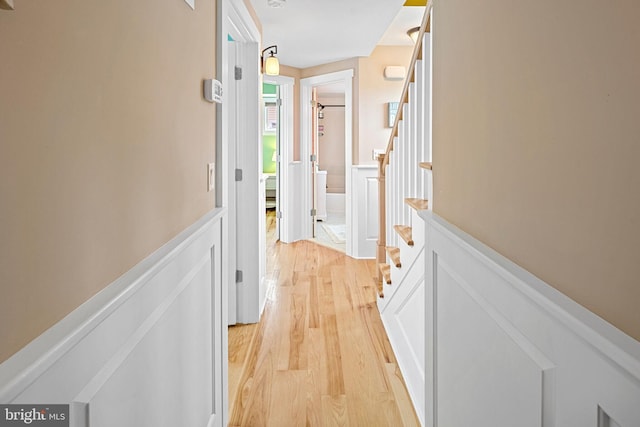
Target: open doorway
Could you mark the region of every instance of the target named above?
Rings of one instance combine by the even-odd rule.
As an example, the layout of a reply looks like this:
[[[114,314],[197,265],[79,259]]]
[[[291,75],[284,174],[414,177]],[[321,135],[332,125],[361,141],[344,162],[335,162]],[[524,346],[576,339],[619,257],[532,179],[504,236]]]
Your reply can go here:
[[[279,137],[280,115],[279,107],[280,103],[279,90],[279,86],[274,83],[265,82],[263,83],[262,96],[263,115],[262,120],[263,124],[262,129],[262,169],[264,184],[265,209],[267,229],[267,248],[270,241],[275,241],[279,240],[279,219],[280,215],[279,206],[279,155],[280,147]]]
[[[352,89],[353,69],[301,79],[301,96],[302,158],[306,160],[305,201],[309,209],[304,211],[310,214],[306,223],[307,237],[342,251],[352,257],[353,231],[350,202],[351,188],[352,150]]]
[[[273,217],[269,220],[275,225],[274,235],[275,239],[288,243],[298,240],[294,213],[296,204],[292,192],[299,175],[299,162],[294,162],[294,89],[295,79],[285,76],[273,76],[263,75],[263,107],[264,115],[262,147],[262,171],[265,183],[265,201],[266,213]]]
[[[345,108],[345,85],[343,81],[316,86],[317,115],[316,138],[317,144],[316,199],[315,233],[313,239],[318,243],[346,253],[346,205],[345,190],[346,176],[345,153]]]

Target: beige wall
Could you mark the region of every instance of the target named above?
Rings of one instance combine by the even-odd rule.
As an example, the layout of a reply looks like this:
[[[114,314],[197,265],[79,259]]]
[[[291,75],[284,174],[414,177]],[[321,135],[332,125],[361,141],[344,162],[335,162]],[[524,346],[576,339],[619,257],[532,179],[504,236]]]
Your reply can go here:
[[[319,137],[318,150],[319,169],[327,171],[327,180],[326,184],[328,193],[345,193],[345,107],[326,107],[323,109],[324,119],[319,119],[318,123],[324,127],[323,135]],[[344,105],[345,99],[344,94],[327,94],[318,96],[319,103],[326,105]]]
[[[4,360],[214,207],[214,196],[206,190],[206,164],[214,160],[215,108],[202,99],[202,80],[215,75],[215,0],[198,0],[195,12],[183,0],[90,2],[71,0],[63,2],[19,2],[14,12],[0,11],[0,344],[0,361]]]
[[[435,3],[434,38],[434,135],[435,211],[635,338],[640,340],[640,196],[640,170],[637,163],[640,158],[640,53],[640,7],[634,2],[616,0],[605,5],[594,0],[576,2],[491,0],[483,2],[448,0]]]
[[[368,164],[373,165],[378,163],[372,157],[372,149],[386,149],[390,136],[391,128],[387,127],[387,102],[399,102],[404,85],[404,80],[398,81],[385,80],[383,74],[385,66],[392,65],[400,65],[408,69],[413,53],[413,46],[377,46],[369,57],[359,58],[359,113],[360,119],[358,123],[359,144],[354,153],[355,164]]]

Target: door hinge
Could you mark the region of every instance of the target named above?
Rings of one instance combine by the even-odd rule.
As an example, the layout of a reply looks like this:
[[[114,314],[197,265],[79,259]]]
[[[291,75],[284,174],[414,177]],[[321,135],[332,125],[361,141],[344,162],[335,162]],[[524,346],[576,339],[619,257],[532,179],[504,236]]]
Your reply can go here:
[[[313,162],[317,161],[317,155],[315,154],[311,154],[310,157],[310,161]]]
[[[236,270],[236,283],[241,283],[243,280],[243,272],[240,270]]]
[[[281,107],[282,105],[282,99],[278,98],[276,101],[276,105],[277,107]]]
[[[317,210],[315,209],[311,209],[310,214],[310,216],[316,216],[317,214]]]
[[[282,212],[280,211],[279,210],[276,214],[276,218],[279,219],[283,218],[282,217]]]
[[[243,179],[243,173],[242,169],[235,169],[235,181],[242,181]]]
[[[242,80],[243,72],[242,68],[239,66],[235,66],[234,69],[234,76],[235,80]]]

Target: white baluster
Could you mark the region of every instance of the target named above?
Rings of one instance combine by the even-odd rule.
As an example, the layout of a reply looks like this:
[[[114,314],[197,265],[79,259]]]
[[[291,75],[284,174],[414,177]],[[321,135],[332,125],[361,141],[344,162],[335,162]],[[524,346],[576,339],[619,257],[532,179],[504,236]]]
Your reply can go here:
[[[409,108],[408,104],[403,104],[403,134],[404,132],[403,150],[402,183],[401,201],[403,225],[410,225],[410,207],[403,202],[405,198],[409,197],[407,184],[409,175],[409,153],[410,125]]]
[[[398,124],[398,136],[397,140],[398,146],[398,152],[396,176],[396,198],[395,202],[396,216],[397,224],[403,224],[403,214],[401,205],[399,201],[402,197],[402,173],[403,163],[404,141],[404,120],[400,120]]]
[[[408,114],[409,118],[408,122],[407,161],[408,159],[407,168],[407,183],[406,187],[407,191],[407,197],[415,197],[414,188],[414,183],[416,179],[415,175],[413,172],[413,164],[415,157],[415,130],[416,126],[415,105],[415,82],[410,82],[408,89]]]
[[[424,157],[425,149],[424,126],[424,101],[425,97],[424,88],[425,88],[424,81],[424,62],[417,59],[415,69],[416,97],[416,147],[415,166],[418,167],[419,162],[425,161]],[[417,170],[416,195],[416,197],[423,198],[427,198],[425,188],[425,179],[426,173],[420,170]]]
[[[386,227],[386,239],[387,245],[393,246],[395,241],[392,231],[395,223],[394,195],[395,169],[395,151],[392,150],[389,154],[389,162],[387,168],[387,172],[385,180],[386,200],[386,218],[387,222]]]

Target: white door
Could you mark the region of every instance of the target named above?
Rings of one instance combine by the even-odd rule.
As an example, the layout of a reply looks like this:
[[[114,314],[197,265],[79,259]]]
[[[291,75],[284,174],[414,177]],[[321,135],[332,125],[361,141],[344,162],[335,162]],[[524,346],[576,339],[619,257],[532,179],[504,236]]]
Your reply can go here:
[[[318,203],[317,186],[318,154],[318,111],[317,90],[314,86],[312,90],[312,99],[311,118],[310,116],[312,130],[311,139],[310,155],[311,167],[311,183],[312,205],[311,213],[312,229],[312,237],[315,238],[317,234],[316,231],[317,207]]]
[[[259,319],[266,297],[264,244],[265,225],[264,220],[265,202],[263,195],[262,153],[260,97],[259,55],[258,44],[253,42],[233,42],[236,47],[236,63],[233,70],[235,103],[234,125],[235,129],[235,168],[234,172],[235,186],[236,222],[235,226],[236,242],[236,323],[256,323]]]
[[[237,139],[236,132],[237,127],[236,118],[237,114],[236,101],[236,84],[234,80],[234,71],[236,63],[237,49],[237,43],[229,39],[227,52],[228,56],[228,75],[231,76],[224,88],[224,102],[223,107],[228,114],[226,122],[223,126],[227,126],[227,140],[229,145],[228,158],[228,164],[229,171],[226,178],[230,181],[235,180],[235,164],[236,152],[235,147]],[[228,323],[232,325],[237,323],[237,298],[235,264],[236,266],[236,244],[237,240],[236,231],[236,217],[235,212],[236,208],[235,189],[235,183],[228,199],[229,209],[228,231],[229,240],[227,248],[229,252],[227,255],[231,267],[229,277],[228,306]]]

